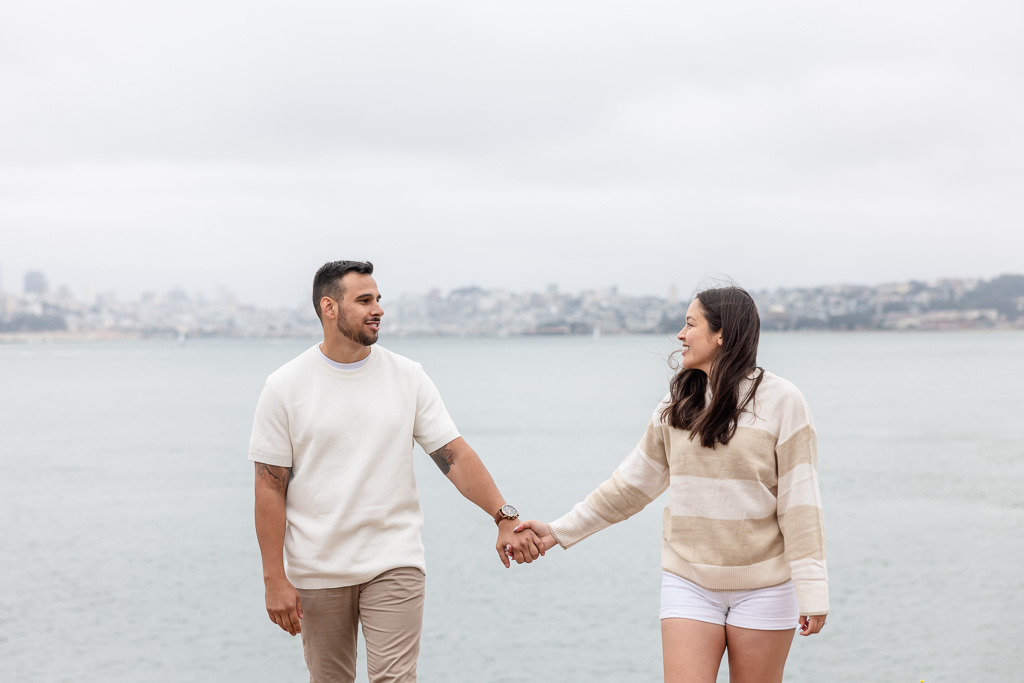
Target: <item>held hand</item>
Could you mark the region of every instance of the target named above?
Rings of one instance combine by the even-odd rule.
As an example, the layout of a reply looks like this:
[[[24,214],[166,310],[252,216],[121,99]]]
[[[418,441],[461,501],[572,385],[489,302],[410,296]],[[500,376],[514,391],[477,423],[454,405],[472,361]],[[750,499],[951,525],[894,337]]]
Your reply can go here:
[[[514,530],[518,534],[528,532],[533,532],[538,539],[538,543],[542,556],[548,550],[557,545],[557,542],[552,534],[547,524],[536,520],[529,520],[520,523]]]
[[[286,578],[266,582],[266,607],[270,620],[293,636],[301,632],[300,620],[303,616],[300,597],[297,591]]]
[[[544,551],[537,536],[531,532],[526,534],[520,534],[514,533],[515,520],[501,520],[499,524],[498,537],[496,547],[502,562],[506,568],[510,567],[510,558],[515,560],[517,564],[529,563],[543,555]]]
[[[826,615],[815,615],[811,616],[800,616],[800,635],[807,636],[815,634],[819,632],[825,624],[826,620]]]

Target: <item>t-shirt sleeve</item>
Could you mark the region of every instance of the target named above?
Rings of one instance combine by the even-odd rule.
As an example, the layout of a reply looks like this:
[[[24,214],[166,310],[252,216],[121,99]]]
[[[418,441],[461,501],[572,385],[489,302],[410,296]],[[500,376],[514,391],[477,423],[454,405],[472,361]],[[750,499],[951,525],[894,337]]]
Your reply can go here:
[[[293,454],[288,416],[284,403],[269,378],[257,403],[249,449],[249,460],[282,467],[292,467]]]
[[[460,436],[458,429],[449,415],[438,390],[427,374],[421,368],[417,391],[416,414],[413,435],[415,440],[427,453],[431,453]]]

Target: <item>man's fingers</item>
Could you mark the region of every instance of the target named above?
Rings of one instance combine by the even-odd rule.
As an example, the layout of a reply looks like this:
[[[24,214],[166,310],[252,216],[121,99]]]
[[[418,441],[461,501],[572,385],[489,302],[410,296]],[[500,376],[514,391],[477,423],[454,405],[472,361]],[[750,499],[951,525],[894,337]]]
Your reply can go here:
[[[499,546],[496,549],[499,555],[499,558],[506,568],[510,568],[510,563],[509,559],[507,555],[508,549],[508,545],[504,548]]]
[[[293,636],[299,632],[298,618],[296,611],[290,610],[285,616],[286,630]]]
[[[513,545],[514,555],[518,564],[526,563],[530,563],[535,560],[543,554],[543,545],[540,540],[535,534],[532,533],[528,536],[516,538]]]
[[[517,564],[522,564],[529,561],[525,551],[525,546],[522,541],[522,538],[516,538],[513,543],[508,546],[512,549],[512,554]]]
[[[536,548],[540,556],[543,556],[545,553],[545,545],[542,539],[536,532],[531,529],[534,532],[530,534],[530,539]]]
[[[301,598],[296,594],[296,612],[299,619],[302,619],[304,615],[303,614],[301,603]]]
[[[514,530],[518,536],[513,538],[511,543],[506,544],[504,554],[508,559],[514,559],[517,564],[528,564],[544,555],[546,548],[542,538],[533,530],[531,521],[523,521]],[[503,556],[503,562],[509,568],[510,562]]]
[[[286,614],[277,612],[273,612],[271,615],[271,620],[282,629],[286,631],[289,631]]]

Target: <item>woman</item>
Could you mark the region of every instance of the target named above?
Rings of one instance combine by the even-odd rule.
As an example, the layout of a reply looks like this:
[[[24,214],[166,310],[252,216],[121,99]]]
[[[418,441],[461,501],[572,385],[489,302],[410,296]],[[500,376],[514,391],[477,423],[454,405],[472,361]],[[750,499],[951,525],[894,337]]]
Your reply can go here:
[[[823,520],[816,471],[816,436],[807,403],[795,385],[755,365],[761,320],[749,293],[735,286],[702,291],[689,306],[679,338],[682,342],[682,367],[672,380],[670,394],[659,404],[640,443],[607,481],[560,519],[547,524],[532,519],[516,528],[535,530],[547,550],[556,543],[566,549],[601,529],[635,514],[670,487],[663,536],[661,617],[665,681],[714,683],[724,653],[728,651],[730,678],[734,683],[782,681],[784,666],[798,622],[803,636],[817,633],[824,625],[828,607]]]

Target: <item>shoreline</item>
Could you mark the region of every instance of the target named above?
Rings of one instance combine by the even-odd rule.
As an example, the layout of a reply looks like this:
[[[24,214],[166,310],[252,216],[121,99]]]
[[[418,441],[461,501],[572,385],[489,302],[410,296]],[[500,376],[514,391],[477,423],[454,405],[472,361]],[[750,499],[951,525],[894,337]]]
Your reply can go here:
[[[237,335],[209,334],[187,335],[115,331],[76,332],[54,331],[50,332],[0,332],[0,345],[39,345],[85,343],[154,341],[152,342],[175,342],[183,346],[195,341],[221,341],[226,340],[273,341],[312,339],[319,335]],[[912,328],[805,329],[762,329],[762,334],[775,335],[819,335],[876,333],[895,334],[967,332],[1003,332],[1024,331],[1024,324],[1006,324],[990,326],[943,326]],[[542,332],[513,334],[450,334],[435,332],[418,331],[391,333],[392,338],[452,339],[569,338],[588,338],[594,335],[579,333],[546,333]],[[657,331],[653,332],[632,332],[617,334],[606,333],[601,336],[609,338],[632,336],[672,336],[671,332]]]

